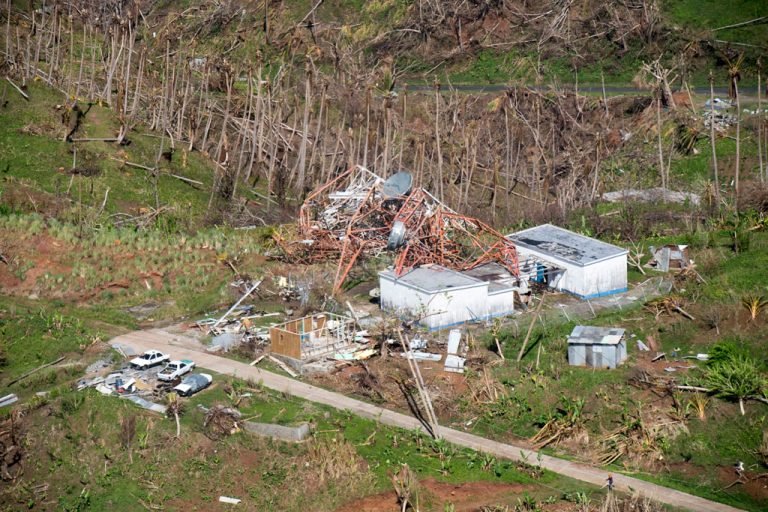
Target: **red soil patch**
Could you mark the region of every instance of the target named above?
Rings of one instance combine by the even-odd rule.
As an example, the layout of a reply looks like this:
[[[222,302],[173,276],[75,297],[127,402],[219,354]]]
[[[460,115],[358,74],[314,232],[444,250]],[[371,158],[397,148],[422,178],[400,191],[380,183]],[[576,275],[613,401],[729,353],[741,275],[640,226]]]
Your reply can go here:
[[[746,471],[742,479],[743,483],[738,483],[730,487],[729,490],[744,492],[750,496],[756,501],[766,503],[768,503],[768,472],[754,473],[756,472]],[[723,487],[729,486],[738,480],[738,476],[734,468],[726,466],[718,468],[718,478],[723,483]]]
[[[459,484],[442,483],[431,479],[419,482],[421,502],[429,498],[434,510],[442,510],[446,504],[453,504],[457,512],[462,511],[466,512],[478,510],[481,506],[505,504],[513,504],[529,487],[517,484],[509,484],[485,482],[471,482]],[[336,512],[399,512],[400,508],[395,491],[391,491],[370,496],[351,502],[339,508]]]
[[[67,244],[47,235],[43,234],[36,236],[31,242],[15,242],[11,240],[6,241],[7,251],[6,257],[14,263],[0,265],[0,286],[5,293],[17,295],[26,295],[33,292],[36,287],[38,278],[46,273],[55,274],[67,274],[71,272],[71,267],[64,265],[60,263],[61,255],[70,253],[72,249]],[[14,268],[27,262],[35,264],[25,272],[23,282],[14,272]]]

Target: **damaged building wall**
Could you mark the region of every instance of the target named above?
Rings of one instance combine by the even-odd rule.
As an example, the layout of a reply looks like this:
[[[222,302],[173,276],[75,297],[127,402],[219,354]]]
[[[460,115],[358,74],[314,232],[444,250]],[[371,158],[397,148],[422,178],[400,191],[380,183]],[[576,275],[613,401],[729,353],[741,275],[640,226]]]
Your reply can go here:
[[[581,292],[574,292],[582,298],[593,298],[627,291],[628,287],[627,278],[627,263],[626,254],[607,260],[600,263],[584,267],[581,273],[583,278],[582,283]]]
[[[432,330],[438,330],[470,321],[511,314],[514,310],[514,289],[510,287],[503,287],[489,292],[489,287],[498,286],[456,271],[436,266],[425,266],[413,270],[398,278],[391,269],[380,272],[381,308],[402,316],[408,316],[418,319],[420,324]]]
[[[511,287],[494,291],[490,289],[494,286],[489,285],[488,297],[486,303],[487,305],[486,318],[491,317],[503,316],[510,314],[514,311],[514,300],[515,288]]]

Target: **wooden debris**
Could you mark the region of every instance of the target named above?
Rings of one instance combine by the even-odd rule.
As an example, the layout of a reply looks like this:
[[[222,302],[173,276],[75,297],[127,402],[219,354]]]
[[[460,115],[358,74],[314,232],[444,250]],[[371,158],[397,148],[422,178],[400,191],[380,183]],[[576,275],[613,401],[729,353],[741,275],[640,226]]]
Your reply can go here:
[[[66,358],[63,356],[49,363],[47,363],[27,372],[13,380],[7,384],[8,387],[22,380],[43,369],[57,364]]]
[[[279,366],[291,376],[291,377],[296,378],[298,377],[298,374],[293,370],[285,363],[277,358],[273,356],[269,355],[268,358]]]
[[[28,94],[22,89],[13,82],[10,78],[6,76],[6,79],[10,85],[20,93],[25,100],[29,101],[30,99]]]

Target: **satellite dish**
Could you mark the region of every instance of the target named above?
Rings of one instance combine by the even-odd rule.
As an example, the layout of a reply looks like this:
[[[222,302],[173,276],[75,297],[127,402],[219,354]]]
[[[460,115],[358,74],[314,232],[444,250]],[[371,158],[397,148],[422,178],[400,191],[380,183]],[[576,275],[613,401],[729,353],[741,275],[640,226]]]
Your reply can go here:
[[[381,188],[381,194],[385,199],[389,199],[401,197],[407,195],[411,190],[413,179],[411,173],[401,170],[388,178],[383,184]]]

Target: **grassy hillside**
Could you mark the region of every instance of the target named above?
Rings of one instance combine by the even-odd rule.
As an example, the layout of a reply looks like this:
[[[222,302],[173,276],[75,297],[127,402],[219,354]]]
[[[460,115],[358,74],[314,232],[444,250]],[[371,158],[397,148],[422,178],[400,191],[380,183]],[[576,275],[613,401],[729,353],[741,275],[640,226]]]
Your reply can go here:
[[[161,141],[156,134],[144,132],[140,129],[130,135],[126,145],[117,145],[112,142],[65,142],[67,127],[61,119],[65,112],[63,95],[37,83],[31,84],[28,90],[30,100],[26,101],[6,83],[0,87],[7,103],[0,111],[0,170],[2,177],[3,202],[13,209],[15,200],[20,204],[28,204],[30,198],[37,198],[40,212],[56,207],[70,218],[92,216],[96,213],[139,215],[141,209],[162,206],[170,210],[165,218],[181,227],[199,224],[205,215],[213,177],[213,165],[201,155],[177,146],[170,158],[161,156]],[[114,138],[119,132],[114,112],[97,104],[80,106],[87,112],[74,139],[101,138]],[[160,170],[156,179],[152,171],[126,165],[125,161]],[[170,142],[167,137],[162,143],[162,153],[169,150]],[[188,178],[201,184],[185,182],[171,175]],[[30,189],[29,198],[22,192],[26,188]],[[72,208],[70,202],[83,207]]]

